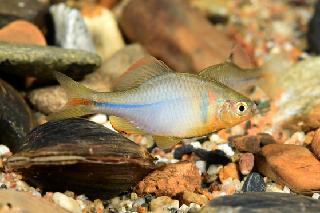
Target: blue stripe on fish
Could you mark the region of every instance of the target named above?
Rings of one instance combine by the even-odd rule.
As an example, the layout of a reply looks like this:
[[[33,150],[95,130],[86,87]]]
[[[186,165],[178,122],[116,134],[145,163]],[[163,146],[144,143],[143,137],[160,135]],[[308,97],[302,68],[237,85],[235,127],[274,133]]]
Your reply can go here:
[[[200,112],[201,120],[204,124],[207,123],[208,117],[209,100],[209,98],[207,92],[206,92],[202,94],[200,98]]]
[[[96,101],[95,106],[105,108],[123,108],[127,109],[132,108],[141,108],[150,106],[154,106],[165,103],[164,100],[163,102],[159,102],[144,104],[122,104],[106,102],[97,102]]]

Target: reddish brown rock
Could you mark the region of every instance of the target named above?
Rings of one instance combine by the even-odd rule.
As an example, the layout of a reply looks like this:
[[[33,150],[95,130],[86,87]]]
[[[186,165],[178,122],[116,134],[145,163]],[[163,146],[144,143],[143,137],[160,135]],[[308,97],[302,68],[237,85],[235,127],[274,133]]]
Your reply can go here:
[[[249,135],[229,138],[229,139],[233,144],[237,150],[241,152],[245,152],[256,153],[260,151],[262,145],[265,144],[276,143],[272,136],[266,133],[260,133],[259,135],[253,136]]]
[[[30,44],[46,46],[46,41],[44,36],[38,27],[31,23],[27,21],[22,20],[18,20],[13,22],[0,29],[0,41],[4,42],[20,44]]]
[[[260,172],[280,184],[286,185],[291,189],[298,192],[306,192],[320,189],[320,163],[308,149],[302,146],[281,144],[270,144],[263,147],[261,153],[256,155],[256,160],[255,164]]]
[[[169,66],[178,71],[183,72],[188,72],[199,71],[211,65],[217,64],[226,60],[230,54],[235,43],[225,33],[218,30],[214,27],[199,13],[195,10],[184,0],[131,0],[124,9],[120,18],[120,25],[127,36],[132,40],[140,43],[154,56],[166,62]],[[242,67],[251,67],[251,60],[243,51],[240,46],[235,52],[235,62]]]
[[[227,179],[231,177],[233,179],[239,179],[239,175],[236,164],[234,163],[230,163],[228,164],[221,169],[219,173],[219,178],[221,182],[222,182]]]
[[[241,173],[241,174],[246,175],[248,175],[252,170],[254,166],[254,155],[251,153],[244,153],[240,155],[239,164],[239,169]]]
[[[320,129],[318,129],[315,133],[313,139],[311,143],[311,149],[315,156],[319,159],[320,159]]]
[[[200,189],[201,179],[198,168],[196,167],[194,163],[190,162],[181,162],[174,164],[169,164],[153,172],[144,178],[144,180],[140,181],[135,188],[135,192],[139,194],[154,194],[157,196],[167,196],[171,197],[183,192],[188,191],[192,192],[198,189]]]

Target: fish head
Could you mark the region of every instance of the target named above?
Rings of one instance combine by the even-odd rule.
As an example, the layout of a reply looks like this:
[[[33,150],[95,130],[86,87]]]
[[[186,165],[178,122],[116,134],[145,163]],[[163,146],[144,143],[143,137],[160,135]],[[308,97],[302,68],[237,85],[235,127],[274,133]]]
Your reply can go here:
[[[223,104],[221,105],[218,113],[220,121],[224,124],[225,128],[228,128],[238,124],[244,121],[248,120],[256,114],[257,114],[257,107],[255,103],[248,98],[240,94],[235,94],[231,97],[229,97],[223,101]]]

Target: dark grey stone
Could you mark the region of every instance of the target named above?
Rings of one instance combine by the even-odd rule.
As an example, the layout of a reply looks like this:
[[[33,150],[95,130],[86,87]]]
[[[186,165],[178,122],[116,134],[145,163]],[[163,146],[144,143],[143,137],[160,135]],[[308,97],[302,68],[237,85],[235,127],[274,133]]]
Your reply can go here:
[[[286,212],[295,213],[314,213],[319,212],[320,206],[320,201],[311,198],[306,196],[298,195],[294,195],[285,193],[265,192],[246,192],[248,193],[236,194],[229,196],[225,196],[217,198],[211,201],[208,206],[203,208],[200,213],[207,213],[211,212],[218,213],[226,213],[224,212],[233,213],[282,213]]]
[[[244,183],[242,190],[244,192],[265,192],[266,190],[266,186],[262,176],[259,173],[255,172],[251,172],[253,173],[249,174],[245,182]]]

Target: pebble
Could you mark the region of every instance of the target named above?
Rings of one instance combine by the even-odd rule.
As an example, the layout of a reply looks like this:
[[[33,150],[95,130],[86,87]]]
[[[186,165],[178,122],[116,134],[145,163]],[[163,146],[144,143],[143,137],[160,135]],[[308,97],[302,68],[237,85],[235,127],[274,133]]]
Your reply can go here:
[[[200,175],[205,173],[206,171],[206,161],[199,160],[195,162],[196,165],[199,170]]]
[[[207,171],[208,175],[210,176],[217,175],[219,172],[223,167],[222,165],[217,165],[214,164],[210,165]]]
[[[259,133],[258,135],[254,136],[250,135],[242,136],[237,136],[229,138],[233,145],[238,151],[243,152],[256,153],[260,151],[261,149],[260,147],[263,145],[267,144],[276,143],[275,139],[269,134],[265,133]]]
[[[91,119],[88,120],[95,122],[99,124],[105,124],[107,121],[107,116],[104,114],[97,114],[95,115],[89,118]]]
[[[3,156],[4,156],[10,153],[10,150],[7,146],[0,144],[0,157]]]
[[[237,165],[234,163],[230,163],[228,164],[222,168],[219,172],[219,179],[222,183],[227,179],[229,178],[239,180],[239,174],[237,169]]]
[[[239,192],[241,189],[241,185],[240,181],[236,179],[232,179],[230,176],[229,178],[225,179],[221,186],[220,187],[222,192],[223,192],[227,195],[231,195],[235,193],[235,192]],[[219,195],[224,195],[220,193],[219,193]]]
[[[208,203],[208,199],[205,195],[199,194],[192,192],[188,191],[184,191],[182,197],[182,202],[188,205],[192,204],[190,203],[194,203],[198,204],[202,206],[207,204]]]
[[[60,3],[50,7],[50,12],[52,16],[54,24],[55,32],[55,41],[58,46],[69,49],[74,49],[83,50],[94,53],[96,52],[94,44],[93,44],[91,36],[88,31],[82,16],[78,10],[68,7],[65,3]]]
[[[311,143],[311,150],[318,159],[320,159],[320,127],[315,133]]]
[[[253,172],[247,176],[242,188],[242,191],[245,192],[265,192],[266,190],[266,185],[263,178],[260,174],[256,172]]]
[[[55,192],[52,197],[54,202],[55,203],[63,208],[68,211],[74,213],[80,213],[82,212],[79,205],[76,200],[72,199],[74,198],[69,197],[64,194],[59,192]]]
[[[320,171],[320,163],[308,149],[304,147],[295,145],[277,144],[270,144],[262,148],[262,153],[256,156],[256,163],[258,171],[264,175],[279,183],[287,186],[291,189],[297,191],[320,190],[320,173],[317,171]]]
[[[252,170],[254,166],[254,155],[251,153],[242,153],[241,155],[240,153],[239,164],[239,169],[241,173],[241,174],[246,175],[248,175]]]
[[[320,194],[318,193],[313,193],[312,198],[315,199],[319,199],[320,198]]]
[[[284,142],[284,144],[302,145],[304,144],[305,138],[305,133],[301,131],[297,131],[299,132],[295,132],[289,139]]]
[[[114,54],[114,53],[123,48],[125,44],[118,26],[117,21],[111,11],[101,6],[86,5],[86,6],[82,8],[81,12],[84,18],[86,25],[95,45],[97,52],[102,58],[104,60],[108,58]]]
[[[0,29],[0,41],[5,42],[19,44],[30,44],[46,46],[46,42],[45,38],[43,34],[37,26],[27,21],[22,20],[18,20],[10,23],[4,27]]]
[[[219,144],[217,145],[217,149],[218,149],[224,152],[228,157],[232,157],[235,153],[229,145],[230,144],[224,143],[226,144]]]
[[[187,190],[192,192],[200,188],[201,181],[201,177],[198,169],[194,163],[190,162],[178,162],[180,163],[170,164],[166,165],[152,172],[148,175],[141,181],[138,184],[135,188],[135,192],[138,194],[151,194],[153,193],[158,196],[168,196],[172,197],[182,192]]]
[[[161,212],[166,213],[166,212],[170,213],[170,210],[168,209],[176,208],[174,209],[179,209],[179,202],[178,200],[174,200],[167,196],[161,196],[154,199],[150,202],[150,211],[157,212]]]

